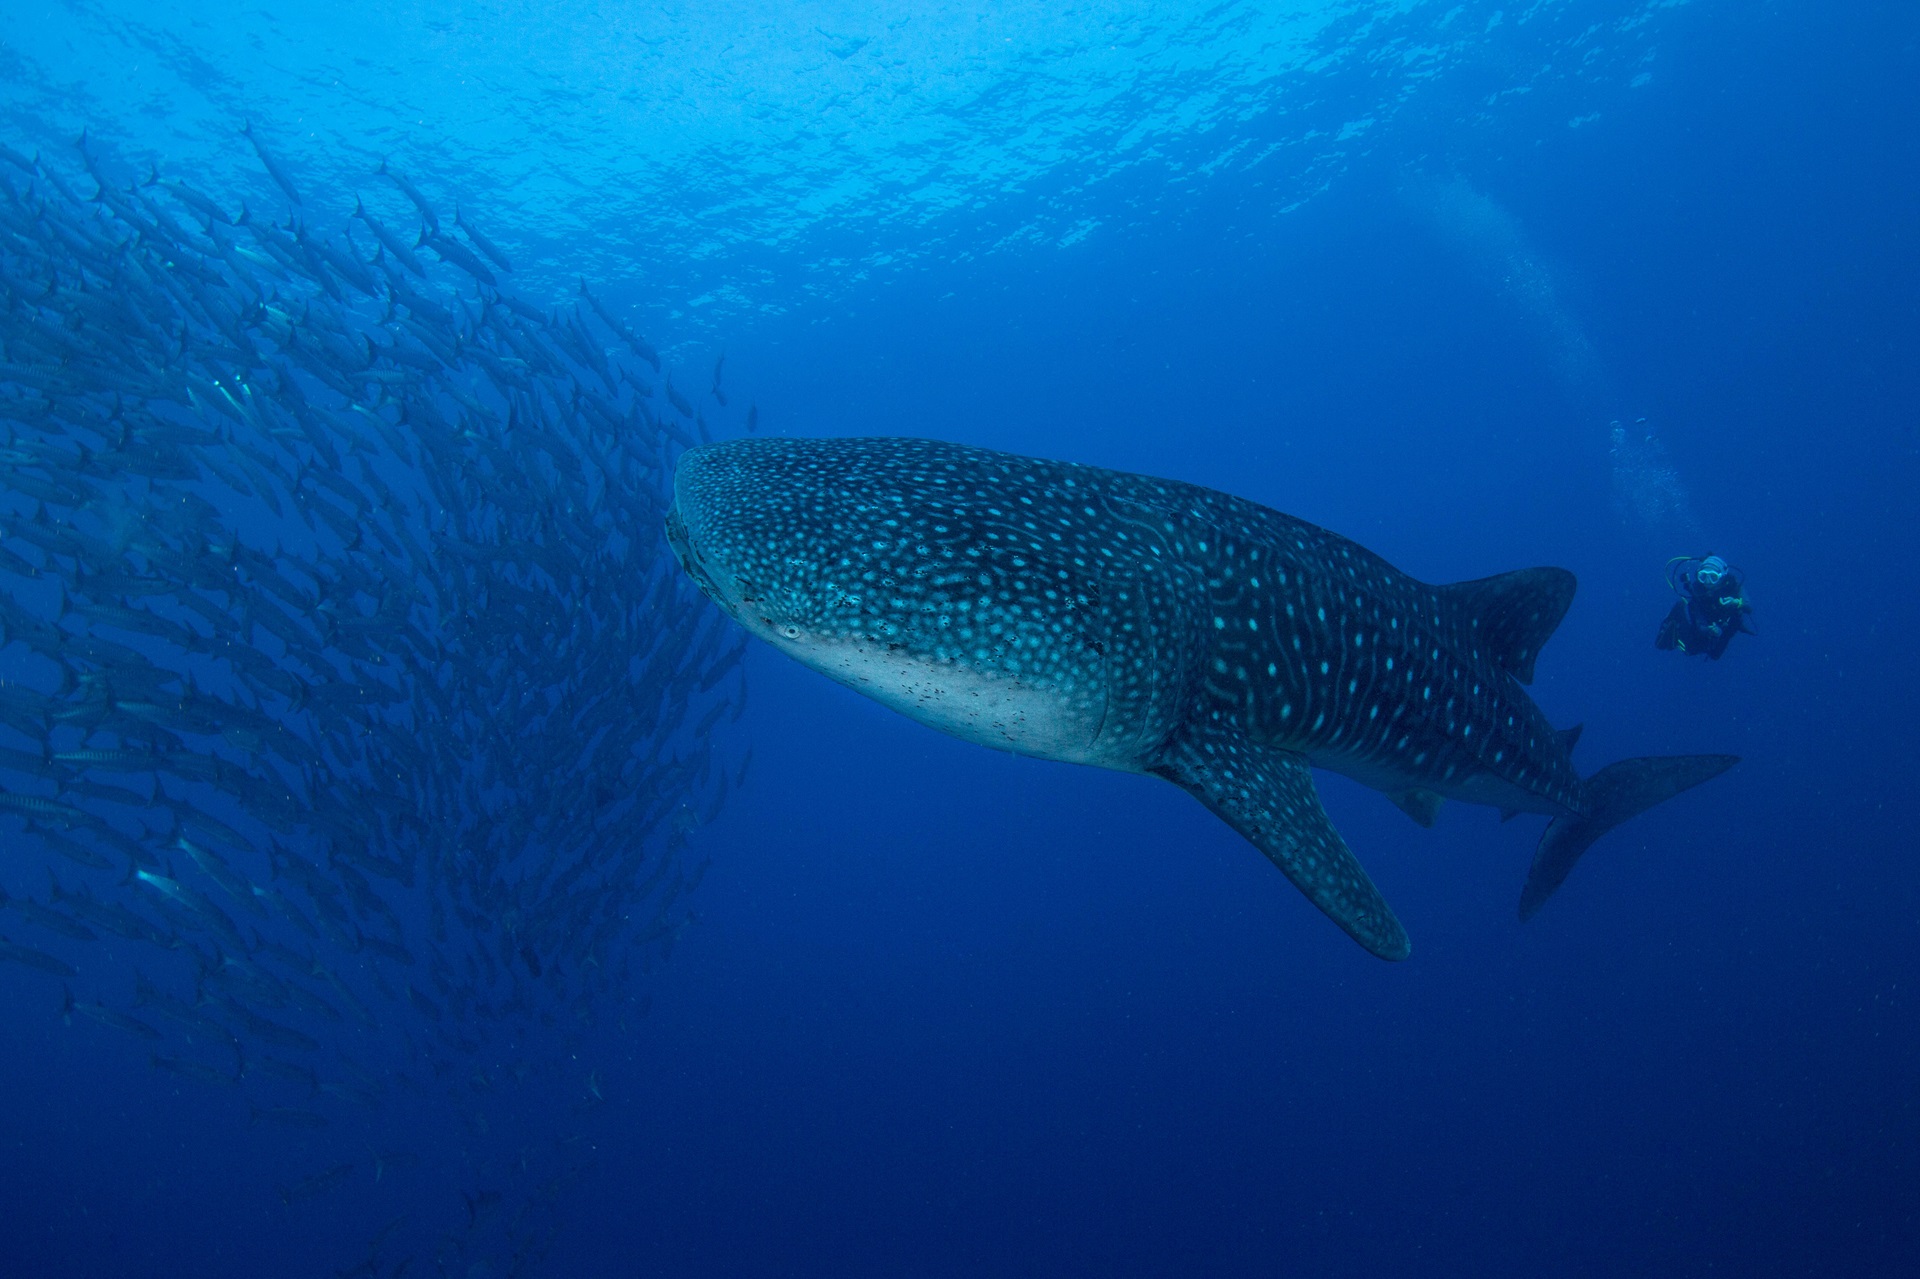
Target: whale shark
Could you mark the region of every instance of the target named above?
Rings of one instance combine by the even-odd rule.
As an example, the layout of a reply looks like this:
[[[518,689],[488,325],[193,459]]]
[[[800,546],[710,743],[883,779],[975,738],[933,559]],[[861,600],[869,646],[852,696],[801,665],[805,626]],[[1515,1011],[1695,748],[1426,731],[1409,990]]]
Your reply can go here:
[[[1549,817],[1520,900],[1522,920],[1536,913],[1594,841],[1617,824],[1728,769],[1736,756],[1702,755],[1621,760],[1583,779],[1570,759],[1579,728],[1556,731],[1523,688],[1576,592],[1573,573],[1545,566],[1437,587],[1416,579],[1349,539],[1256,503],[1193,484],[928,440],[745,438],[689,449],[677,461],[666,536],[685,570],[704,593],[749,632],[804,664],[924,724],[993,749],[1165,778],[1183,788],[1262,851],[1310,901],[1372,954],[1395,961],[1411,953],[1408,934],[1321,807],[1311,770],[1326,768],[1379,790],[1424,826],[1446,798]]]

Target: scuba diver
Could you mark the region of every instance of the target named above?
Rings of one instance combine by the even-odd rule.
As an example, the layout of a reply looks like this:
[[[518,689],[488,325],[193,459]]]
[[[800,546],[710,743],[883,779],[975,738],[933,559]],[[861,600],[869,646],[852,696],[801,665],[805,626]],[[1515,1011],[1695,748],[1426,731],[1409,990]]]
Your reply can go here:
[[[1752,622],[1750,605],[1744,597],[1742,574],[1717,555],[1702,557],[1676,557],[1667,563],[1667,582],[1680,597],[1664,620],[1655,639],[1655,648],[1719,660],[1736,633],[1758,634]]]

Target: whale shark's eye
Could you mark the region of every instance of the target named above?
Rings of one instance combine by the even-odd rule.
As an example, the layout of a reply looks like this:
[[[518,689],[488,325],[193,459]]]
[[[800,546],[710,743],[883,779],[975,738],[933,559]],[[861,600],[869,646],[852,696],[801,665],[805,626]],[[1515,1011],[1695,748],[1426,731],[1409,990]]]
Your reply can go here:
[[[801,632],[798,626],[788,623],[778,627],[779,633],[784,637],[790,639],[799,639]]]

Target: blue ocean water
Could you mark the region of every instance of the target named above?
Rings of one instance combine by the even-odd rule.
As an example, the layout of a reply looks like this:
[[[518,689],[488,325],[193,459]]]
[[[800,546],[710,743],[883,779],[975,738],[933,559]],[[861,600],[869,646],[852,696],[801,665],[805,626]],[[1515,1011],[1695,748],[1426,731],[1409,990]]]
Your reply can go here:
[[[710,868],[683,900],[692,924],[570,1027],[505,1015],[444,1073],[409,1064],[445,1025],[402,996],[363,1033],[379,1107],[286,1106],[329,1123],[249,1121],[274,1096],[155,1070],[147,1041],[62,1009],[62,977],[0,963],[1,1273],[28,1275],[1907,1274],[1920,1236],[1920,876],[1913,857],[1913,495],[1920,490],[1919,18],[1906,5],[1568,0],[1563,3],[1026,6],[736,3],[697,6],[56,4],[0,13],[0,141],[80,172],[76,139],[278,218],[287,205],[239,129],[249,121],[299,180],[310,225],[344,226],[358,192],[390,222],[406,215],[380,161],[489,229],[535,306],[571,303],[581,279],[659,353],[716,434],[844,435],[914,434],[1197,481],[1329,526],[1430,582],[1564,564],[1582,585],[1531,690],[1557,725],[1583,723],[1582,768],[1641,753],[1737,752],[1740,767],[1609,836],[1534,921],[1513,918],[1539,823],[1453,805],[1425,832],[1363,787],[1321,774],[1326,806],[1415,939],[1410,961],[1383,965],[1339,935],[1239,836],[1160,782],[994,753],[934,734],[766,650],[746,650],[747,711],[716,730],[728,771],[752,751],[746,779],[686,843]],[[1654,650],[1669,556],[1712,552],[1745,569],[1759,627],[1714,664]],[[16,911],[0,931],[68,961],[76,998],[110,1002],[132,944],[40,941]],[[47,855],[14,822],[0,881],[15,896],[42,892]],[[727,406],[705,391],[724,352]]]

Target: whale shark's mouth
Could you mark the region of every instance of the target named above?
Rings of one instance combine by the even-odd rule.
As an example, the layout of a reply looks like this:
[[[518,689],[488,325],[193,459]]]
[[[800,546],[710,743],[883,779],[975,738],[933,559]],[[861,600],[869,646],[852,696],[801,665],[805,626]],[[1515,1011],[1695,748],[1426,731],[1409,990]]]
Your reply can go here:
[[[725,609],[727,602],[698,554],[676,504],[668,513],[665,520],[665,533],[670,546],[684,570],[706,596]]]

